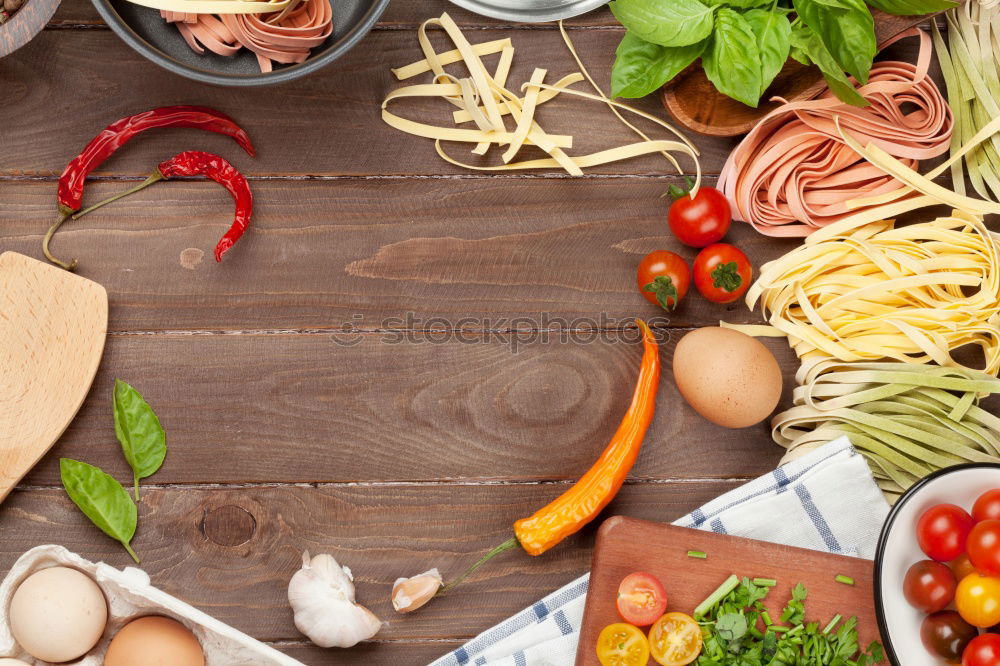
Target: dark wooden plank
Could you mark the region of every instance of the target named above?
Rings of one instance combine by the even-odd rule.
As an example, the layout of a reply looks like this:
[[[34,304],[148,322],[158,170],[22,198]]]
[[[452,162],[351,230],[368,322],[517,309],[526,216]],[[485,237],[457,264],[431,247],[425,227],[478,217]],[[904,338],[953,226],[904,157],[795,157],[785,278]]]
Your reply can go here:
[[[432,641],[378,641],[366,642],[349,650],[324,649],[309,645],[282,643],[272,646],[307,665],[326,666],[356,666],[360,663],[370,666],[425,666],[445,654],[461,646],[464,641],[441,639]]]
[[[495,334],[435,343],[436,336],[409,335],[416,340],[404,344],[396,334],[366,335],[356,346],[338,346],[328,335],[231,335],[111,336],[93,388],[79,415],[53,450],[23,482],[28,485],[57,485],[59,456],[86,460],[124,478],[127,470],[114,435],[110,401],[114,377],[135,385],[154,406],[166,430],[171,454],[151,483],[340,482],[460,480],[573,480],[584,472],[604,448],[628,407],[642,349],[627,333],[606,342],[584,333],[562,342],[557,335],[523,336],[516,344]],[[632,475],[640,479],[745,478],[771,470],[782,454],[764,423],[746,430],[728,430],[706,422],[681,400],[669,371],[676,332],[661,353],[664,365],[656,417]],[[786,382],[790,391],[795,358],[782,341],[767,340],[787,369]]]
[[[197,84],[160,69],[134,52],[107,30],[49,30],[0,63],[0,86],[7,92],[9,104],[18,104],[20,111],[5,118],[5,148],[0,154],[0,177],[56,177],[70,159],[106,122],[143,108],[183,102],[212,105],[230,113],[251,132],[259,149],[259,159],[239,162],[249,174],[261,176],[409,175],[470,174],[439,159],[431,141],[395,131],[382,122],[378,111],[385,94],[399,85],[388,69],[418,59],[419,50],[413,30],[377,30],[342,59],[314,76],[284,85],[254,90],[254,104],[246,104],[245,91]],[[632,142],[636,138],[600,104],[577,99],[548,103],[539,113],[540,122],[551,132],[575,134],[574,155]],[[147,134],[103,166],[98,175],[147,174],[154,164],[182,148],[200,148],[235,157],[238,153],[229,140],[186,129]],[[557,32],[550,29],[516,33],[517,54],[511,81],[525,80],[534,66],[545,66],[558,77],[577,69]],[[614,50],[622,31],[616,29],[575,31],[574,39],[596,79],[607,88]],[[649,156],[589,170],[593,174],[666,174],[673,170],[660,156]],[[706,173],[717,173],[736,140],[692,135],[702,153],[702,166]],[[450,117],[451,106],[443,103],[399,111],[417,119],[440,122]],[[636,107],[664,118],[666,114],[655,95],[633,102]],[[914,59],[915,40],[906,40],[890,49],[890,56]],[[487,41],[511,34],[507,29],[474,30],[475,39]],[[454,157],[472,157],[463,146],[451,146]],[[73,113],[60,113],[66,99],[73,99]],[[651,135],[666,136],[662,128],[650,127]],[[127,88],[128,95],[113,92]]]
[[[52,246],[57,255],[80,260],[79,274],[101,282],[111,294],[111,330],[216,329],[340,329],[345,325],[370,330],[435,326],[501,329],[547,326],[609,327],[636,316],[655,317],[668,314],[643,300],[635,285],[635,268],[645,252],[671,248],[692,262],[697,252],[678,244],[665,224],[667,179],[409,179],[253,182],[257,209],[250,232],[218,265],[210,252],[231,220],[231,201],[214,182],[166,182],[63,227]],[[46,182],[1,183],[6,200],[0,210],[0,247],[41,258],[41,237],[55,214],[55,184]],[[711,304],[693,291],[679,309],[668,316],[670,326],[696,326],[728,321],[758,322],[742,302],[723,306]],[[745,224],[735,223],[728,239],[746,252],[756,266],[793,248],[796,242],[762,237]],[[127,186],[122,183],[93,183],[85,199],[93,202]],[[206,253],[200,263],[193,263],[198,250]]]
[[[454,575],[483,552],[509,538],[512,520],[532,512],[564,489],[555,485],[397,486],[170,489],[146,489],[140,509],[140,526],[134,545],[155,585],[263,641],[303,640],[294,628],[286,595],[287,581],[301,564],[301,551],[328,552],[354,571],[358,598],[387,623],[379,639],[406,640],[469,638],[585,572],[589,567],[596,524],[542,556],[533,559],[522,552],[510,552],[477,572],[462,587],[413,614],[401,617],[391,610],[390,593],[394,578],[438,566],[446,576]],[[119,545],[99,533],[71,504],[60,489],[17,491],[0,507],[0,566],[4,572],[21,553],[38,544],[56,542],[87,558],[125,567],[132,562]],[[673,520],[737,484],[729,481],[626,486],[607,511],[663,521]],[[205,524],[220,511],[238,525],[228,532]],[[378,645],[377,652],[394,650],[391,643]]]
[[[390,129],[381,119],[379,109],[385,94],[399,85],[389,70],[420,58],[416,35],[412,30],[377,30],[339,61],[311,77],[283,85],[254,90],[251,105],[245,90],[198,84],[161,69],[133,51],[108,30],[48,30],[0,64],[0,87],[20,112],[5,117],[4,150],[0,152],[0,176],[26,175],[51,177],[59,174],[67,162],[107,122],[145,108],[175,103],[208,104],[231,114],[251,133],[260,152],[257,160],[239,160],[242,168],[254,175],[330,175],[463,174],[468,172],[443,162],[434,151],[433,142]],[[539,120],[551,133],[572,133],[577,137],[573,155],[633,142],[635,138],[603,105],[583,99],[554,100],[539,112]],[[176,130],[145,135],[107,163],[99,174],[147,174],[154,164],[182,149],[202,149],[236,157],[239,151],[229,140],[191,130]],[[559,78],[577,68],[556,30],[518,32],[512,82],[526,80],[535,66],[544,66]],[[583,30],[574,39],[596,78],[606,86],[620,30]],[[662,174],[673,170],[662,157],[649,156],[627,162],[589,170],[593,173],[633,173]],[[717,172],[734,142],[727,140],[699,140],[705,171]],[[452,106],[443,101],[430,105],[427,113],[401,107],[400,112],[426,121],[449,122]],[[484,29],[473,32],[474,41],[488,41],[509,35],[511,30]],[[654,96],[637,102],[638,107],[661,116],[665,113]],[[451,146],[454,156],[473,157],[466,147]],[[649,133],[664,137],[668,133],[649,124]],[[71,99],[73,113],[62,112]]]
[[[429,18],[438,16],[445,11],[461,26],[475,27],[484,26],[496,27],[501,25],[513,29],[552,29],[556,27],[554,23],[534,24],[513,23],[496,20],[473,13],[444,0],[423,0],[416,1],[391,2],[375,29],[398,29],[413,28]],[[60,8],[51,24],[54,28],[78,25],[94,25],[102,23],[99,16],[89,0],[63,0]],[[564,23],[569,27],[595,27],[614,26],[618,24],[609,10],[604,8],[568,19]]]

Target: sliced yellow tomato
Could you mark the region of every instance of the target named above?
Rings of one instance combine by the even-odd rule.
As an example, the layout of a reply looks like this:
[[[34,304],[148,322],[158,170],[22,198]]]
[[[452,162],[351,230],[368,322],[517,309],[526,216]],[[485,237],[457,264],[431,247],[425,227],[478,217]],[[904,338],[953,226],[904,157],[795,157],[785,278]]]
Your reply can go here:
[[[646,637],[640,629],[632,625],[624,623],[615,623],[604,628],[599,635],[596,649],[598,658],[602,666],[646,666],[649,658],[649,647]]]
[[[654,623],[649,633],[649,645],[652,656],[655,661],[663,666],[685,666],[696,660],[702,651],[703,637],[701,628],[693,618],[683,613],[671,612],[664,615]]]

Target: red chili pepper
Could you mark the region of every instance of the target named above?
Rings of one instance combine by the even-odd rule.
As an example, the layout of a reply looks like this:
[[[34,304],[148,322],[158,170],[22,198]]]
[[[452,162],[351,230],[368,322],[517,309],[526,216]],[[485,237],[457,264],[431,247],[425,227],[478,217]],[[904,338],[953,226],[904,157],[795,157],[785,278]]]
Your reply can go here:
[[[223,256],[239,239],[248,227],[252,211],[252,194],[247,181],[241,173],[222,157],[201,151],[185,151],[161,163],[158,168],[158,172],[165,179],[203,175],[223,185],[235,199],[235,218],[230,228],[217,244],[215,251],[216,261],[221,262]]]
[[[80,209],[86,177],[118,149],[136,135],[149,129],[179,127],[203,129],[232,137],[249,155],[254,156],[255,152],[247,133],[226,115],[207,107],[180,105],[154,109],[120,119],[110,124],[88,143],[82,152],[69,163],[60,178],[58,188],[59,219],[50,228],[43,241],[43,252],[50,261],[68,270],[75,268],[76,261],[68,264],[55,258],[49,251],[49,244],[53,235],[64,221]]]

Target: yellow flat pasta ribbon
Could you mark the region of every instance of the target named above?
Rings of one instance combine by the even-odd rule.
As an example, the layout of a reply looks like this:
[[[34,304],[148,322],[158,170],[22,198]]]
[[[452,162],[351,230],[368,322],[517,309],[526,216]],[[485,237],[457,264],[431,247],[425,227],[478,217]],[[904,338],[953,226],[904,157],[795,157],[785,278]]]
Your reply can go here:
[[[432,82],[408,85],[390,92],[382,102],[382,118],[387,124],[403,132],[434,140],[436,152],[444,160],[459,167],[483,171],[560,168],[572,175],[582,175],[582,169],[650,154],[660,153],[680,174],[681,168],[673,153],[690,156],[695,165],[695,189],[700,185],[701,175],[698,152],[690,141],[667,123],[653,116],[609,99],[590,76],[561,26],[561,33],[582,72],[567,74],[553,83],[545,83],[546,71],[538,67],[516,94],[506,86],[515,51],[509,38],[478,44],[471,44],[449,15],[445,14],[422,23],[417,32],[418,42],[424,55],[423,59],[392,70],[400,81],[425,73],[432,73]],[[568,154],[573,145],[572,136],[548,134],[537,120],[537,109],[563,93],[606,104],[643,141],[576,156]],[[450,115],[454,125],[470,123],[475,127],[442,126],[408,119],[389,109],[390,103],[411,98],[440,98],[459,108]],[[492,146],[506,146],[501,155],[502,165],[471,165],[447,154],[442,143],[450,141],[475,144],[470,152],[484,156]],[[625,120],[619,110],[635,114],[670,131],[678,140],[654,140]],[[427,33],[430,27],[440,27],[456,48],[442,52],[436,52]],[[515,161],[521,147],[534,145],[549,155],[544,158]],[[447,72],[444,67],[461,62],[469,74],[460,78]],[[591,82],[597,94],[586,93],[569,87],[585,79]],[[482,58],[500,53],[496,69],[492,74],[484,65]],[[505,126],[505,117],[513,120],[513,128]]]

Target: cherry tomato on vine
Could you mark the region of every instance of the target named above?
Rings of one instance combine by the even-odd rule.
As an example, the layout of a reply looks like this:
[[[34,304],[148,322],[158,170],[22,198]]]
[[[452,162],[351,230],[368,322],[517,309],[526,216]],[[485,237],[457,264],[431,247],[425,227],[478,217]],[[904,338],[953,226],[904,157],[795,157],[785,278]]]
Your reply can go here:
[[[662,616],[651,628],[649,634],[650,651],[654,660],[663,666],[685,666],[696,660],[701,652],[703,641],[703,634],[701,628],[693,618],[683,613],[671,612]]]
[[[675,309],[687,292],[690,284],[691,272],[686,262],[677,254],[667,251],[654,251],[644,257],[637,270],[637,285],[645,299],[669,311]]]
[[[966,552],[966,541],[974,523],[972,517],[961,508],[952,504],[941,504],[930,508],[920,516],[917,526],[917,539],[920,547],[931,559],[941,562],[951,561]]]
[[[961,581],[958,585],[955,598],[955,605],[962,618],[974,626],[981,628],[987,628],[1000,623],[1000,578],[987,577],[976,574],[972,574]]]
[[[1000,635],[992,634],[983,634],[972,641],[964,651],[962,659],[962,666],[1000,666]]]
[[[691,197],[688,191],[674,185],[670,187],[669,193],[673,200],[668,212],[668,223],[671,230],[682,243],[699,249],[720,241],[728,232],[732,218],[729,202],[721,192],[712,187],[701,187],[695,196]]]
[[[957,584],[952,570],[944,564],[930,560],[924,560],[911,565],[904,578],[904,596],[911,606],[925,613],[934,613],[943,609],[953,600]]]
[[[978,630],[967,622],[955,611],[940,611],[927,616],[922,622],[920,630],[921,641],[929,653],[950,663],[956,663],[961,660],[964,651],[968,645],[978,634]]]
[[[617,607],[620,615],[627,622],[641,627],[651,625],[665,612],[667,604],[667,594],[661,582],[653,575],[641,572],[636,572],[625,577],[620,584],[617,597]]]
[[[752,280],[753,270],[749,260],[743,252],[734,246],[723,243],[716,243],[703,249],[696,257],[693,270],[695,286],[707,300],[717,303],[730,303],[740,298],[748,289]]]
[[[988,491],[982,494],[975,503],[972,512],[973,518],[978,522],[989,520],[1000,520],[1000,488],[996,488]]]
[[[631,624],[615,623],[604,628],[599,635],[597,642],[596,653],[602,666],[646,666],[649,658],[649,646],[645,634],[639,629]]]
[[[970,561],[978,572],[990,576],[1000,577],[1000,520],[986,520],[976,524],[972,529],[967,540],[967,549]]]

